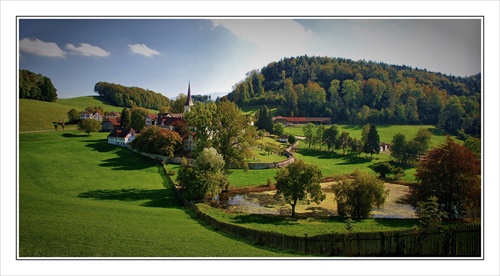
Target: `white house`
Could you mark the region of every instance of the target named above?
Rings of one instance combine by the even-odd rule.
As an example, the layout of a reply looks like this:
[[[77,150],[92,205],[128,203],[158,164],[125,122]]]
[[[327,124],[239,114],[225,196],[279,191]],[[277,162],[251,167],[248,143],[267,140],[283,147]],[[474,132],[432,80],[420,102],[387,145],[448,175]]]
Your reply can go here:
[[[183,150],[187,152],[193,151],[196,145],[195,139],[196,135],[196,133],[194,132],[189,132],[185,134],[183,138]]]
[[[146,127],[148,127],[152,125],[156,125],[156,123],[157,115],[155,114],[148,114],[147,119],[146,117],[146,121],[145,123]]]
[[[133,141],[136,135],[135,131],[131,128],[116,127],[118,128],[114,128],[108,136],[108,143],[111,144],[121,146],[123,147],[130,142]]]
[[[97,121],[102,121],[103,119],[102,115],[98,112],[95,112],[93,115],[93,119]]]
[[[81,112],[80,115],[80,119],[82,120],[89,119],[93,119],[93,114],[91,112],[85,111],[83,112]]]

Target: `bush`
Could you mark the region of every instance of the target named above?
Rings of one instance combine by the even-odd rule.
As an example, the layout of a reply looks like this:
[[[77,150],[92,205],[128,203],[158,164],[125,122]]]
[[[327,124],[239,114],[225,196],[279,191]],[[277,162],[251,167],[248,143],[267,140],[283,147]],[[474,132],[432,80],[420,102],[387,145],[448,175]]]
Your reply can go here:
[[[349,215],[355,218],[368,218],[373,206],[378,208],[383,205],[390,190],[386,190],[383,182],[379,180],[374,176],[356,171],[354,174],[354,180],[346,180],[340,181],[338,184],[331,186],[336,198],[339,215],[344,217]]]

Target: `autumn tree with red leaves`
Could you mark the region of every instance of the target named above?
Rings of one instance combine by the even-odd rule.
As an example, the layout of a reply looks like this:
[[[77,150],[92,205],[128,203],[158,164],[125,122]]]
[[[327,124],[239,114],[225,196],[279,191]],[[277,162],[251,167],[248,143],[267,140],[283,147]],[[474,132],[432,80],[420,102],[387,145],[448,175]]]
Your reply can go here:
[[[467,216],[477,216],[480,214],[481,196],[481,189],[480,178],[481,170],[480,161],[476,158],[475,154],[465,147],[455,142],[448,136],[446,142],[439,147],[429,151],[427,157],[421,161],[417,169],[416,178],[418,183],[411,187],[411,198],[412,204],[415,208],[419,202],[424,202],[433,196],[437,197],[440,210],[446,212],[449,218],[463,218]]]
[[[144,152],[155,154],[159,154],[167,156],[172,156],[174,152],[178,149],[182,147],[182,139],[178,133],[167,129],[162,129],[158,126],[151,126],[146,128],[131,142],[131,146],[135,149]]]

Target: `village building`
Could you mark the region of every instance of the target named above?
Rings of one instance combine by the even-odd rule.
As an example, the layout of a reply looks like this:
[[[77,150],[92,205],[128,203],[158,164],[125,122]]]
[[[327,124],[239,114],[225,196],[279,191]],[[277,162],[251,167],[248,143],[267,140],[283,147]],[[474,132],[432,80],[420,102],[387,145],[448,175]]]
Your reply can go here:
[[[80,112],[80,119],[82,120],[89,119],[93,119],[97,121],[102,121],[103,119],[102,115],[98,112],[92,113],[88,111],[82,111],[84,112]]]
[[[146,116],[145,126],[148,127],[152,125],[156,125],[156,123],[157,115],[155,114],[148,114],[147,118]]]
[[[292,125],[313,123],[317,125],[321,124],[325,125],[333,123],[332,122],[331,118],[327,117],[287,117],[277,116],[272,118],[274,124],[275,123],[281,123],[286,126]]]
[[[108,139],[108,143],[111,144],[124,147],[129,143],[134,140],[135,136],[136,136],[136,132],[131,128],[115,127],[108,136],[107,139]]]
[[[196,145],[195,139],[196,135],[196,133],[194,132],[189,132],[183,135],[183,150],[186,152],[190,152],[194,150]]]
[[[82,120],[89,119],[93,119],[93,115],[92,113],[88,111],[83,111],[85,112],[80,112],[80,119]]]
[[[186,113],[190,111],[191,107],[192,105],[193,107],[193,102],[191,94],[190,86],[190,82],[189,81],[188,88],[188,93],[186,102],[184,108],[184,113]]]
[[[120,127],[120,122],[115,118],[110,118],[104,120],[101,125],[101,131],[106,132],[110,132],[114,129],[118,127]]]
[[[186,124],[186,122],[184,119],[176,117],[163,117],[159,120],[159,124],[158,125],[163,129],[168,129],[172,131],[177,131],[177,127],[181,125]]]
[[[112,112],[107,113],[105,117],[106,119],[110,119],[115,118],[115,119],[120,117],[120,113],[112,111]]]
[[[103,117],[99,112],[95,112],[93,115],[93,119],[100,122],[103,120]]]

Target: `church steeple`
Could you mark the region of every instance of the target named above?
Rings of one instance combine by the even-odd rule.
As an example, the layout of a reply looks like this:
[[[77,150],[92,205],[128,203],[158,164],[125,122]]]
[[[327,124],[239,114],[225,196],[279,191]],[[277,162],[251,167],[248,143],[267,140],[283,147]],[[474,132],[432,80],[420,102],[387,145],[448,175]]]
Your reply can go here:
[[[190,108],[193,104],[193,102],[191,94],[190,85],[190,80],[188,86],[188,91],[187,98],[184,108],[184,112],[189,112],[190,110]]]

